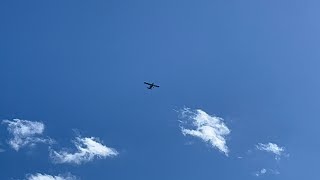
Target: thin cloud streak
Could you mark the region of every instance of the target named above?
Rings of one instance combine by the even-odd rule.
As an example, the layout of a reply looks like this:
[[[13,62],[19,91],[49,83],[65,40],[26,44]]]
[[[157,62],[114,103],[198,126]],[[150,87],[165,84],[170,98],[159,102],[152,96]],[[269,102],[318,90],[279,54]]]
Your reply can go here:
[[[188,135],[192,136],[197,137],[208,143],[213,147],[216,148],[227,156],[228,156],[229,150],[226,143],[226,137],[230,134],[230,130],[225,124],[223,119],[219,117],[210,115],[203,111],[199,109],[195,110],[190,110],[189,108],[185,108],[180,111],[180,115],[181,119],[179,121],[181,124],[181,130],[183,135]]]
[[[96,158],[103,158],[117,156],[118,152],[114,149],[106,146],[101,143],[100,143],[98,139],[93,137],[84,137],[86,138],[77,137],[75,141],[74,140],[74,144],[76,147],[77,151],[73,153],[69,151],[63,150],[58,152],[58,151],[51,150],[50,156],[54,163],[58,163],[59,164],[63,163],[80,164],[88,162],[93,160]]]
[[[66,175],[60,175],[56,176],[45,174],[38,173],[33,175],[28,175],[26,176],[26,180],[75,180],[78,179],[74,176],[70,174]]]

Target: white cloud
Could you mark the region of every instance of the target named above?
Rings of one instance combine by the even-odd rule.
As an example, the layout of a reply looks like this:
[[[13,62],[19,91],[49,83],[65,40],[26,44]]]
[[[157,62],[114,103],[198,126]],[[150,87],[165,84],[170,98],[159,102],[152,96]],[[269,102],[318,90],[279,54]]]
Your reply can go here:
[[[281,173],[277,170],[269,169],[268,170],[264,168],[262,169],[261,170],[254,173],[254,175],[258,177],[264,175],[268,174],[271,175],[278,175]]]
[[[200,138],[204,141],[207,142],[222,152],[226,155],[228,156],[229,149],[228,148],[226,144],[226,136],[230,134],[230,130],[229,129],[224,123],[222,118],[214,116],[209,115],[205,112],[199,109],[195,110],[190,110],[189,108],[185,108],[180,111],[181,119],[180,121],[181,125],[181,130],[183,134],[184,135],[188,135]],[[188,125],[191,128],[187,128]]]
[[[58,163],[68,163],[79,164],[91,161],[96,157],[99,158],[104,158],[118,155],[118,153],[115,149],[111,148],[108,147],[100,143],[99,140],[93,137],[88,138],[88,137],[83,138],[79,137],[78,136],[74,142],[74,146],[75,144],[77,151],[73,153],[72,153],[68,151],[51,151],[50,155],[53,160],[53,162]]]
[[[67,175],[63,176],[63,175],[54,176],[46,174],[36,173],[38,174],[31,175],[27,175],[27,176],[26,180],[76,180],[76,177],[72,175]]]
[[[254,176],[258,176],[256,177],[263,175],[267,173],[267,170],[263,168],[264,169],[262,169],[254,174],[256,175]]]
[[[9,132],[13,137],[8,142],[11,147],[17,151],[22,147],[27,146],[33,146],[37,143],[49,143],[50,145],[54,141],[49,138],[43,138],[38,136],[42,135],[45,128],[44,124],[41,122],[24,120],[16,119],[11,120],[13,121],[7,120],[3,120],[2,124],[6,124],[8,125],[7,129]]]
[[[283,155],[285,150],[285,148],[283,147],[278,146],[277,144],[271,143],[270,142],[266,144],[260,143],[257,145],[256,146],[257,149],[263,151],[269,152],[274,154],[276,155],[276,159],[279,160],[281,155]]]

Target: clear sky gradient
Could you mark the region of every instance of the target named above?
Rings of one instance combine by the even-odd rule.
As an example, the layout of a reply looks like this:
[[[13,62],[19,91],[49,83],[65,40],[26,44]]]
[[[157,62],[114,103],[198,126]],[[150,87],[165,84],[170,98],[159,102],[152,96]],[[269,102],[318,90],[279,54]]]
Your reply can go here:
[[[320,75],[320,23],[320,0],[167,0],[156,1],[151,0],[0,0],[0,120],[23,119],[42,122],[46,125],[42,136],[54,139],[58,143],[51,145],[42,143],[16,151],[9,146],[8,141],[10,137],[5,123],[0,125],[0,154],[0,180],[25,179],[27,174],[41,173],[55,175],[70,173],[83,180],[178,180],[201,180],[208,179],[243,180],[266,179],[284,180],[319,179],[320,143],[319,139]],[[199,138],[182,135],[178,111],[185,107],[202,110],[210,115],[223,118],[226,125],[231,131],[226,140],[230,152],[228,157]],[[49,145],[51,149],[75,148],[71,141],[78,135],[85,137],[98,137],[105,145],[116,149],[120,155],[98,159],[80,165],[53,163],[49,156]],[[273,142],[285,148],[287,155],[276,161],[273,154],[258,151],[256,144]],[[144,86],[143,81],[156,82],[160,87],[150,91]],[[263,169],[268,171],[258,176],[254,173]]]

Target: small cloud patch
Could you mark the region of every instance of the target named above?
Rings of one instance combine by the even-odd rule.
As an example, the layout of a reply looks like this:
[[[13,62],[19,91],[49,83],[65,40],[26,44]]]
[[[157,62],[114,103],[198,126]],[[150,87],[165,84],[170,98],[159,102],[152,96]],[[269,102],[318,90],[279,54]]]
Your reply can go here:
[[[279,147],[277,144],[271,143],[270,142],[266,144],[258,143],[260,144],[256,145],[256,147],[259,151],[260,150],[273,153],[280,156],[284,151],[284,148],[283,147]]]
[[[255,177],[256,175],[258,177],[263,175],[267,173],[267,170],[263,168],[264,169],[262,169],[259,171],[255,173]]]
[[[265,175],[279,175],[280,173],[280,172],[276,170],[270,169],[268,169],[268,170],[264,168],[254,173],[255,176],[257,177]]]
[[[75,141],[74,142],[74,146],[75,144],[77,150],[76,152],[72,152],[64,150],[59,152],[55,151],[51,151],[50,155],[54,163],[63,163],[80,164],[88,162],[93,160],[96,158],[104,158],[108,157],[117,156],[118,152],[114,149],[106,146],[101,143],[100,143],[98,139],[93,137],[84,137],[86,138],[77,137]]]
[[[45,128],[44,124],[41,122],[24,120],[16,119],[11,120],[13,121],[7,120],[3,120],[2,124],[6,124],[8,126],[7,129],[12,136],[9,140],[8,142],[11,147],[15,150],[17,151],[21,148],[27,146],[33,146],[38,143],[46,143],[51,144],[55,141],[49,138],[45,138],[41,137]]]
[[[230,134],[230,130],[225,124],[223,119],[219,117],[210,115],[203,111],[199,109],[195,110],[192,110],[188,108],[183,108],[185,109],[180,110],[180,115],[181,119],[179,120],[181,124],[181,130],[183,135],[188,135],[192,136],[197,137],[208,143],[213,147],[224,153],[227,157],[229,150],[226,143],[226,137]]]
[[[284,155],[288,156],[289,155],[285,154],[285,148],[283,147],[281,147],[274,143],[270,143],[270,142],[266,144],[260,143],[257,145],[256,146],[257,149],[263,151],[275,154],[276,157],[274,158],[277,160],[279,160],[282,155]]]

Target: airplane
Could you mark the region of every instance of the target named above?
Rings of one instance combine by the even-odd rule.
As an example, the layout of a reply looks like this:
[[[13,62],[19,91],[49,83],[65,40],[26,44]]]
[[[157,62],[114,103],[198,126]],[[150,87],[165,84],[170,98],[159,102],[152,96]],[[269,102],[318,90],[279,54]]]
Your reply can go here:
[[[156,85],[153,83],[152,83],[145,82],[143,83],[148,85],[150,86],[146,88],[151,89],[155,87],[159,87],[160,86]]]

